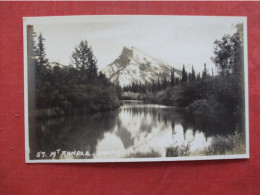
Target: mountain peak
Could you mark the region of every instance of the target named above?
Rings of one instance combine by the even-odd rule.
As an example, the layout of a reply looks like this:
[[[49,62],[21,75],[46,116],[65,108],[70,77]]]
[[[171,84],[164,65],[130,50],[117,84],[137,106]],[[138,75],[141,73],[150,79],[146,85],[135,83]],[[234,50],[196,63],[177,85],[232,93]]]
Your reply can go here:
[[[133,57],[133,50],[128,48],[124,46],[120,56],[127,57],[125,58]]]
[[[171,66],[159,59],[147,54],[141,50],[134,47],[129,48],[124,46],[121,53],[117,59],[113,62],[105,67],[102,71],[107,77],[110,81],[123,87],[130,85],[133,83],[141,83],[143,84],[147,82],[150,83],[159,79],[163,79],[165,78],[169,81],[172,68]],[[177,70],[175,73],[176,78],[179,77],[181,72]]]

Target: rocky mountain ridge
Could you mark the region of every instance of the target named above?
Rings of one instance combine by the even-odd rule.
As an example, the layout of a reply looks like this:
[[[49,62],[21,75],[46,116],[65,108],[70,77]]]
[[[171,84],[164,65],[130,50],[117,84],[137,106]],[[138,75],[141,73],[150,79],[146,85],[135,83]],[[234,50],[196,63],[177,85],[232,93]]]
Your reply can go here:
[[[128,48],[124,47],[121,53],[118,58],[114,60],[115,61],[108,65],[101,70],[106,76],[109,80],[115,84],[119,84],[122,87],[131,85],[133,83],[139,83],[143,84],[147,82],[152,83],[153,81],[157,82],[158,78],[161,80],[165,78],[170,81],[171,70],[175,69],[174,70],[175,78],[181,78],[181,71],[172,67],[167,63],[160,59],[154,57],[134,47]]]

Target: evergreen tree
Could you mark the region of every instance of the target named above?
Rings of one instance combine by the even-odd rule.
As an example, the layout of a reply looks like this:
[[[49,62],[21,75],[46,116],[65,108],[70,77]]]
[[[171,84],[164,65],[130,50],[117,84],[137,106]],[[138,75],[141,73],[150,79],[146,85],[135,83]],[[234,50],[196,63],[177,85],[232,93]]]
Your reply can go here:
[[[197,81],[200,81],[201,79],[200,71],[197,75]]]
[[[96,76],[97,74],[97,61],[95,57],[93,56],[93,52],[91,48],[89,49],[88,58],[89,62],[88,69],[87,69],[89,74],[92,76]]]
[[[160,81],[158,76],[157,87],[157,91],[160,91],[161,90],[161,86]]]
[[[183,82],[187,82],[187,73],[185,69],[185,67],[183,64],[182,77],[181,81]]]
[[[47,58],[46,57],[44,42],[45,40],[42,35],[41,32],[38,37],[38,43],[36,44],[35,51],[35,56],[36,70],[37,78],[42,79],[50,79],[48,78],[48,74],[50,70],[50,66]]]
[[[97,62],[96,58],[95,58],[91,47],[89,47],[88,43],[85,39],[85,41],[81,41],[79,45],[75,47],[75,51],[72,54],[72,64],[76,66],[76,67],[81,73],[81,75],[93,76],[97,76]]]
[[[175,85],[175,80],[174,71],[174,67],[172,71],[171,69],[171,80],[170,85],[173,86]]]
[[[167,88],[167,83],[168,85],[166,78],[167,77],[164,77],[162,85],[162,88],[165,89]]]
[[[150,83],[146,84],[148,85],[147,88],[150,93],[152,91],[152,87]],[[153,82],[154,82],[154,81],[153,80]]]
[[[204,63],[204,69],[202,73],[202,78],[203,80],[207,78],[208,74],[207,73],[206,63]]]
[[[35,54],[34,59],[36,71],[36,80],[35,78],[36,89],[35,93],[36,105],[39,108],[50,106],[54,103],[55,95],[55,87],[53,84],[53,79],[51,67],[50,67],[48,59],[46,57],[44,42],[45,40],[42,35],[41,32],[38,37],[38,41],[35,47],[34,56]]]
[[[196,76],[193,66],[192,67],[191,80],[191,81],[195,81],[196,80]]]
[[[188,81],[191,82],[192,82],[192,77],[191,79],[192,75],[191,73],[188,73]]]
[[[221,86],[216,87],[217,92],[218,90],[217,97],[218,101],[222,103],[226,107],[238,118],[244,114],[243,110],[245,109],[244,104],[244,97],[245,99],[244,90],[244,74],[243,70],[244,64],[243,65],[244,60],[244,56],[243,29],[243,24],[236,25],[237,31],[232,35],[224,35],[221,40],[217,40],[213,43],[215,44],[214,57],[212,57],[212,61],[214,62],[220,73],[220,77],[215,78],[220,80],[219,82]]]
[[[156,85],[153,79],[152,84],[152,92],[155,92],[156,88]]]
[[[180,79],[178,78],[175,79],[175,83],[177,86],[180,82]]]

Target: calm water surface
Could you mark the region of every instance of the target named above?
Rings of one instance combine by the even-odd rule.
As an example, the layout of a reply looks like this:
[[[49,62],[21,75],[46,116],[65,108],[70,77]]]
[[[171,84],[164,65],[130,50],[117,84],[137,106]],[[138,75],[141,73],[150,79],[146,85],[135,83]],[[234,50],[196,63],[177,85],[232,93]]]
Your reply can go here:
[[[96,159],[105,158],[125,158],[134,153],[148,153],[152,151],[158,153],[165,158],[167,146],[178,146],[190,144],[190,150],[193,151],[203,149],[211,144],[212,137],[202,130],[194,128],[184,117],[182,111],[172,107],[152,104],[145,104],[138,102],[125,102],[121,107],[116,110],[112,111],[81,116],[66,117],[37,121],[36,126],[31,126],[30,137],[30,157],[35,160],[38,151],[43,151],[49,154],[53,151],[57,150],[66,151],[80,151],[91,154],[88,156],[62,156],[50,157],[53,158],[92,158]]]

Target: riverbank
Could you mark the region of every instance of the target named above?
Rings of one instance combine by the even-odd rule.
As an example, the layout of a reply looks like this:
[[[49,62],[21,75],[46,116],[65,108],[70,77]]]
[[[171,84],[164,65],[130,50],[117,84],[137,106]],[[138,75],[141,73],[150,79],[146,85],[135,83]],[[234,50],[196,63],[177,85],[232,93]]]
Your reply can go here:
[[[225,136],[218,135],[213,137],[209,146],[204,148],[205,149],[194,150],[196,151],[190,151],[190,144],[183,145],[177,146],[171,146],[167,148],[166,153],[166,157],[170,157],[191,156],[203,156],[224,155],[245,154],[246,152],[246,147],[244,135],[240,133],[236,130],[235,133]]]
[[[49,108],[35,109],[34,113],[31,113],[31,117],[32,116],[36,118],[42,118],[40,119],[47,118],[54,118],[64,116],[80,115],[85,114],[90,114],[94,113],[110,111],[110,110],[114,110],[120,107],[121,104],[120,101],[118,101],[114,104],[109,106],[103,107],[99,105],[97,105],[94,107],[73,107],[75,108],[70,107],[69,109],[67,108],[55,107]]]

